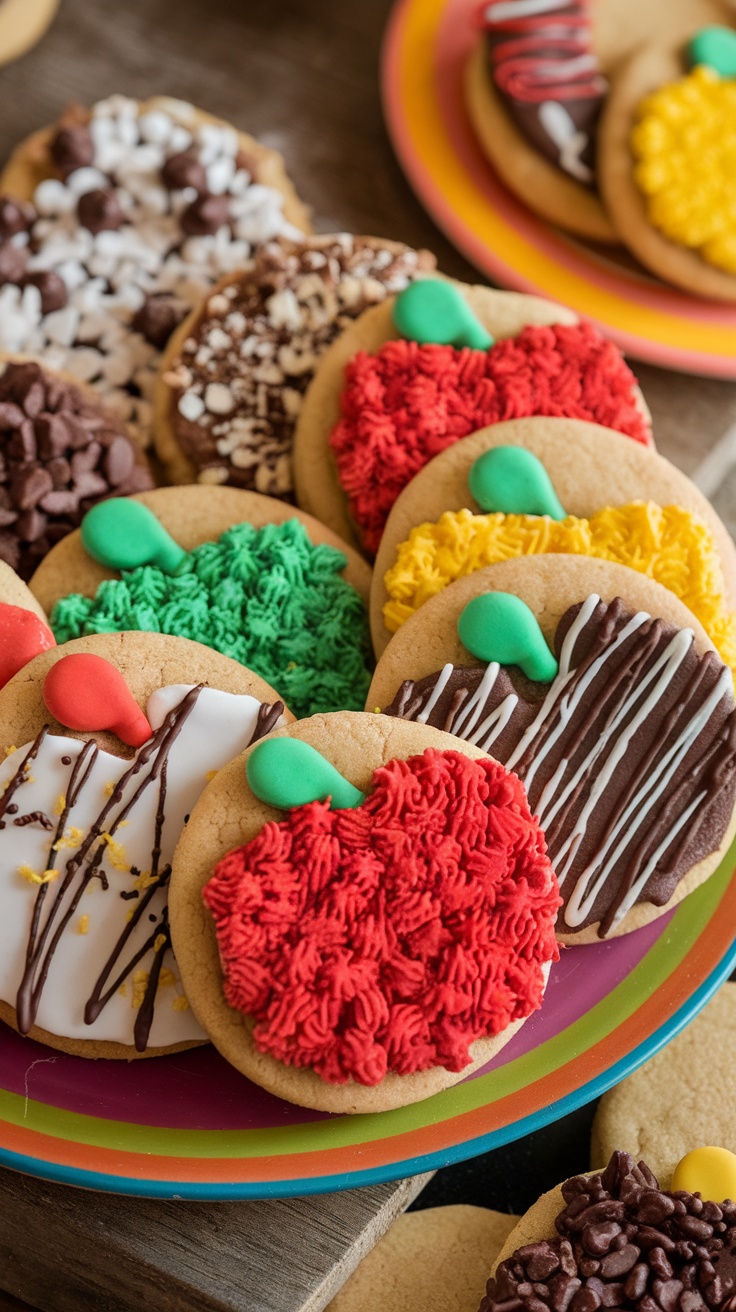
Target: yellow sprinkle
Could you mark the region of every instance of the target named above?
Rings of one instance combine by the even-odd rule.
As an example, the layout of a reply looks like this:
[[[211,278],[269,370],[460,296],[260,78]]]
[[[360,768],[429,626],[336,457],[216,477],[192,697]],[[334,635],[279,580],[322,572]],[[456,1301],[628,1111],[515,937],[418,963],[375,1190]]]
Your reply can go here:
[[[5,754],[6,758],[8,757],[18,750],[14,743],[5,749]]]
[[[396,562],[384,577],[389,600],[384,607],[384,619],[389,632],[396,632],[415,611],[454,580],[502,560],[527,555],[551,553],[582,554],[623,564],[651,577],[679,597],[697,617],[726,664],[736,671],[736,615],[728,609],[720,560],[709,529],[686,510],[677,506],[660,507],[652,503],[637,502],[618,508],[604,508],[586,519],[569,516],[558,522],[542,516],[492,514],[475,516],[469,509],[444,513],[436,523],[425,523],[413,529],[407,541],[398,546]]]
[[[660,88],[640,103],[629,143],[636,162],[634,174],[638,188],[644,195],[650,222],[670,240],[698,252],[705,261],[732,274],[736,272],[736,81],[722,78],[709,67],[699,66],[677,81]]]
[[[159,934],[156,938],[154,942],[154,952],[158,952],[166,943],[166,936],[163,934]]]
[[[142,871],[135,880],[133,887],[139,891],[143,891],[155,884],[158,883],[158,876],[153,876],[150,871]]]
[[[82,935],[86,935],[89,930],[89,915],[83,914],[80,918],[77,925],[77,932]]]
[[[187,998],[182,995],[175,997],[172,1003],[172,1008],[177,1011],[185,1011],[189,1009],[189,1004]]]
[[[55,815],[60,817],[64,812],[66,805],[66,799],[65,795],[59,795],[54,803],[53,812]]]
[[[42,885],[52,882],[58,878],[60,872],[56,869],[47,869],[40,874],[27,864],[23,864],[18,867],[19,872],[22,877],[29,882],[36,885]]]
[[[81,844],[85,836],[85,831],[79,827],[75,826],[70,826],[64,830],[62,835],[52,847],[52,850],[61,850],[67,848],[78,848]]]
[[[217,770],[212,770],[207,772],[205,777],[208,782],[212,781],[216,776],[218,772]]]
[[[127,996],[127,987],[125,981],[118,989],[119,995],[123,996]]]
[[[178,980],[173,971],[167,968],[162,968],[159,978],[158,987],[160,989],[174,987],[178,986]]]
[[[133,1009],[138,1009],[142,1005],[149,979],[149,972],[144,969],[139,969],[134,972],[132,980],[132,994],[131,1005]]]
[[[111,797],[115,790],[116,784],[113,782],[107,782],[103,787],[103,795],[107,797]]]
[[[133,917],[134,912],[134,908],[129,908],[126,914],[125,921],[126,925],[130,922]]]
[[[130,866],[126,855],[125,846],[116,839],[109,832],[103,832],[100,837],[105,843],[107,847],[107,851],[106,856],[111,866],[115,869],[122,871],[129,872]]]

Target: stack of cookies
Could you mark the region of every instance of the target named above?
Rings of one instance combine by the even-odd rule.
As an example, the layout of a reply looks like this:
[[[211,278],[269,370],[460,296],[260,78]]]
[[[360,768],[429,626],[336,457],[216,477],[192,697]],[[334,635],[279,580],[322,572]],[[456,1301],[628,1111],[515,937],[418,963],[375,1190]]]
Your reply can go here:
[[[736,221],[733,199],[734,118],[736,102],[736,30],[732,0],[669,0],[666,6],[615,0],[492,0],[479,6],[478,35],[466,74],[466,104],[478,141],[499,176],[526,205],[557,226],[597,243],[624,244],[650,273],[699,296],[730,302],[736,301]]]
[[[691,482],[655,452],[648,408],[619,350],[567,310],[533,298],[460,285],[437,274],[431,254],[370,236],[315,235],[278,157],[231,127],[177,101],[112,99],[74,111],[18,148],[0,182],[0,343],[4,350],[0,380],[0,656],[0,848],[0,1016],[22,1033],[81,1056],[150,1057],[210,1040],[243,1075],[275,1094],[316,1110],[369,1113],[412,1103],[459,1081],[494,1057],[540,1005],[560,948],[627,933],[663,914],[716,870],[736,830],[736,553],[725,528]]]

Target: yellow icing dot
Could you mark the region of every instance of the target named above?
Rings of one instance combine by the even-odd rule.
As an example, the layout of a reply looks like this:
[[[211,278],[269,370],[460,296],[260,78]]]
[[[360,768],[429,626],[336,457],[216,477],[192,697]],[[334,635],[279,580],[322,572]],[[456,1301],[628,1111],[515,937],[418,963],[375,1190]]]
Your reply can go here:
[[[700,1193],[703,1199],[721,1203],[727,1199],[736,1200],[736,1154],[722,1147],[707,1146],[693,1150],[685,1155],[676,1166],[671,1185],[672,1191],[685,1190],[692,1193]]]
[[[398,548],[396,562],[384,577],[389,600],[384,607],[384,619],[389,632],[395,632],[419,608],[451,582],[497,562],[519,556],[554,553],[581,554],[617,562],[649,576],[677,595],[699,620],[726,664],[736,670],[736,615],[728,609],[720,561],[708,528],[682,507],[639,503],[600,510],[587,519],[568,516],[561,522],[542,516],[492,514],[475,516],[469,509],[443,514],[438,522],[420,524]]]
[[[671,241],[697,251],[707,262],[730,273],[736,273],[736,80],[724,79],[707,66],[698,66],[682,79],[663,86],[640,103],[629,143],[636,162],[634,173],[636,184],[645,196],[649,221]]]
[[[116,786],[114,782],[109,782],[104,785],[102,790],[105,797],[111,797],[114,791]]]
[[[13,744],[5,748],[5,754],[6,758],[8,757],[17,751],[17,747]]]
[[[83,914],[79,919],[77,926],[77,932],[82,935],[86,935],[89,930],[89,915]]]
[[[185,1011],[189,1009],[189,1004],[187,998],[182,995],[178,995],[172,1002],[172,1008],[177,1011]]]
[[[66,805],[66,799],[65,795],[59,795],[54,803],[53,812],[55,815],[60,817],[64,812]]]
[[[35,885],[42,885],[52,882],[58,878],[60,872],[56,869],[47,869],[40,873],[36,872],[33,868],[26,864],[22,864],[17,868],[22,878]]]
[[[166,936],[163,934],[159,934],[156,938],[154,942],[154,952],[158,952],[166,943]]]

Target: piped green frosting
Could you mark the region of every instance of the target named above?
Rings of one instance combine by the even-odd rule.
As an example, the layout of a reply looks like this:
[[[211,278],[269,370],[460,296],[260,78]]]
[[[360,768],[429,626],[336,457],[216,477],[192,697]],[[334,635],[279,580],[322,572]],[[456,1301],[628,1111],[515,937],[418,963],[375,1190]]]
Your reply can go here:
[[[298,718],[322,712],[363,708],[370,681],[371,652],[365,607],[357,591],[340,576],[347,559],[339,550],[325,544],[313,545],[299,520],[258,528],[242,523],[226,531],[217,542],[206,543],[186,555],[176,574],[165,574],[158,566],[145,565],[123,572],[121,579],[103,581],[93,600],[74,593],[56,603],[50,623],[58,643],[89,634],[130,630],[166,633],[193,639],[239,661],[268,681]]]

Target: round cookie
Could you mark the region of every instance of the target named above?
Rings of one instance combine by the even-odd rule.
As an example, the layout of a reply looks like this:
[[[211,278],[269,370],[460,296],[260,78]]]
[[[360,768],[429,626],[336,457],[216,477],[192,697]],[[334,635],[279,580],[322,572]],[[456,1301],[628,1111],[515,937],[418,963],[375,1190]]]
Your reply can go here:
[[[378,1241],[328,1305],[327,1312],[373,1312],[377,1307],[383,1312],[404,1312],[413,1304],[424,1312],[476,1312],[484,1290],[489,1267],[519,1218],[470,1205],[450,1205],[402,1214]]]
[[[119,416],[102,405],[95,391],[69,377],[49,370],[34,360],[0,357],[0,439],[3,457],[0,473],[0,557],[26,581],[53,545],[74,529],[90,507],[109,495],[125,495],[153,486],[147,463]]]
[[[415,251],[400,243],[376,238],[340,234],[307,238],[304,242],[270,242],[258,251],[252,268],[227,275],[175,330],[162,356],[154,401],[154,433],[156,449],[171,482],[224,483],[293,500],[291,457],[293,434],[302,399],[321,356],[350,321],[388,295],[401,291],[418,272],[432,270],[436,261],[427,251]]]
[[[46,624],[48,620],[43,607],[31,591],[10,566],[0,559],[0,604],[14,607],[29,611]]]
[[[614,76],[622,59],[645,42],[661,39],[662,15],[656,7],[638,4],[636,0],[598,0],[594,3],[563,4],[561,0],[531,9],[521,0],[498,0],[481,6],[478,23],[482,33],[467,63],[465,79],[465,101],[478,142],[499,176],[526,205],[553,224],[594,241],[612,243],[626,238],[626,230],[617,232],[596,186],[596,160],[600,176],[601,150],[596,148],[598,119],[607,94],[609,77]],[[725,0],[669,0],[666,17],[667,39],[676,44],[700,24],[723,22],[731,10]],[[494,81],[491,58],[496,69],[502,92]],[[504,38],[511,46],[504,51]]]
[[[580,943],[622,934],[646,924],[674,906],[718,868],[736,832],[736,761],[728,737],[735,722],[732,673],[718,660],[700,624],[670,592],[647,577],[613,563],[559,555],[512,559],[456,581],[405,624],[382,654],[366,707],[449,730],[490,752],[521,778],[543,830],[565,901],[557,923],[560,941]],[[508,595],[525,612],[521,621],[509,611]],[[511,650],[503,653],[499,639],[508,633]],[[558,660],[548,668],[553,643]],[[685,840],[672,846],[684,825]],[[566,714],[560,715],[564,687]]]
[[[363,560],[320,523],[277,500],[237,489],[191,485],[152,491],[122,503],[115,501],[85,520],[83,530],[63,542],[31,580],[35,594],[48,610],[59,642],[88,633],[128,629],[152,629],[195,639],[239,661],[273,683],[297,715],[362,706],[372,667],[366,610],[371,572]]]
[[[622,239],[644,266],[664,279],[699,296],[732,302],[736,299],[736,275],[712,264],[696,250],[673,240],[651,222],[645,195],[635,179],[636,160],[631,140],[640,106],[645,99],[660,88],[679,81],[687,71],[681,47],[651,43],[636,51],[614,79],[601,123],[599,159],[600,184],[609,211]],[[702,155],[708,152],[704,141],[700,147]],[[714,169],[714,165],[708,153],[709,168]],[[736,270],[735,257],[731,266]],[[698,179],[697,191],[703,179]]]
[[[40,653],[56,645],[45,612],[28,588],[9,566],[0,560],[0,689],[27,663]]]
[[[467,542],[467,561],[455,519],[448,520],[443,549],[436,527],[444,514],[468,509],[475,516],[497,508],[499,501],[483,508],[471,492],[473,464],[498,447],[519,447],[541,461],[562,509],[569,515],[588,520],[606,507],[622,507],[645,501],[660,507],[678,506],[709,530],[721,566],[726,603],[736,608],[736,551],[731,536],[709,502],[688,478],[665,458],[614,431],[577,420],[533,417],[496,424],[451,445],[418,472],[393,504],[376,558],[371,595],[371,631],[375,650],[379,657],[402,618],[443,585],[441,581],[469,571],[471,550],[474,559],[483,559],[482,549]],[[671,579],[682,596],[685,574],[679,540],[662,532],[662,549],[669,537],[672,560],[653,565],[656,537],[653,526],[643,530],[635,515],[630,524],[630,542],[623,523],[609,536],[608,548],[663,581]],[[506,541],[497,545],[502,555],[524,550],[522,532],[517,543],[510,522]],[[585,550],[584,541],[570,528],[570,550]],[[529,550],[544,550],[529,521]],[[520,498],[519,504],[534,515],[538,508]],[[600,530],[595,539],[603,551],[606,541]],[[414,531],[416,555],[409,545]],[[390,592],[385,579],[392,570]]]
[[[510,1234],[494,1266],[479,1312],[497,1312],[510,1297],[519,1302],[518,1312],[536,1312],[556,1306],[563,1295],[585,1306],[596,1298],[631,1312],[640,1307],[642,1298],[662,1296],[675,1308],[686,1291],[692,1294],[692,1302],[713,1312],[725,1306],[724,1288],[732,1288],[731,1251],[736,1235],[736,1204],[679,1188],[674,1195],[663,1188],[645,1161],[636,1162],[627,1152],[615,1151],[604,1171],[574,1177],[538,1199]]]
[[[0,1018],[34,1038],[75,1055],[130,1059],[178,1049],[205,1039],[186,1002],[170,949],[166,888],[175,842],[207,780],[246,744],[291,718],[271,688],[250,671],[194,642],[153,634],[122,633],[82,639],[40,654],[0,691],[0,723],[7,754],[2,766],[3,878],[0,888]]]
[[[412,418],[411,442],[418,452],[408,455],[405,444],[397,443],[390,463],[385,439],[379,444],[380,458],[363,446],[356,478],[371,526],[355,523],[355,510],[341,485],[331,441],[346,400],[345,382],[357,374],[359,352],[382,359],[401,336],[394,323],[396,301],[389,301],[365,313],[343,333],[324,356],[304,400],[295,435],[294,472],[298,503],[349,541],[361,541],[374,553],[392,502],[423,464],[443,447],[489,424],[489,409],[495,420],[518,417],[520,407],[540,413],[535,388],[543,384],[551,413],[568,408],[575,416],[613,425],[614,416],[645,444],[651,441],[648,411],[638,388],[613,344],[606,343],[587,325],[580,325],[572,311],[534,297],[454,284],[479,325],[501,345],[488,353],[488,362],[503,359],[496,385],[485,384],[485,356],[476,359],[480,379],[471,393],[467,367],[458,378],[457,399],[450,383],[437,399],[452,419],[451,434],[443,432],[442,411],[435,421],[433,396],[418,400],[414,372],[431,357],[440,385],[444,369],[460,367],[456,351],[425,345],[418,353],[408,344],[411,379],[407,373],[407,390],[386,389],[390,404]],[[567,349],[577,365],[587,358],[586,372],[595,383],[583,412],[580,392],[566,396],[574,366],[566,373],[560,363]],[[375,407],[378,415],[384,396],[384,385],[376,380]],[[384,486],[380,505],[373,484],[377,476]],[[548,359],[546,368],[532,368],[535,357]],[[503,340],[509,338],[521,339],[515,346]],[[605,380],[613,374],[612,387]],[[392,370],[399,364],[391,357]]]
[[[703,1010],[672,1042],[600,1099],[592,1131],[591,1161],[607,1161],[615,1144],[639,1158],[643,1156],[660,1180],[669,1185],[673,1164],[694,1148],[714,1142],[736,1151],[736,1135],[731,1097],[736,1081],[733,1069],[733,1044],[736,1038],[736,983],[725,983]]]
[[[59,0],[3,0],[0,10],[0,63],[7,63],[21,56],[41,39],[54,18],[59,5]]]
[[[343,713],[300,721],[272,738],[277,753],[245,753],[220,773],[195,809],[175,853],[171,895],[172,931],[185,988],[200,1021],[223,1056],[258,1085],[297,1104],[342,1113],[386,1110],[421,1100],[467,1076],[498,1052],[541,1000],[550,961],[555,958],[553,923],[559,896],[521,790],[513,778],[473,748],[437,731],[365,714]],[[465,800],[463,825],[453,822],[452,863],[457,870],[469,843],[474,846],[474,873],[465,886],[484,911],[484,933],[465,946],[482,974],[488,969],[487,951],[514,958],[519,947],[486,904],[485,843],[498,806],[504,806],[503,834],[517,845],[494,866],[493,881],[501,870],[518,873],[514,924],[528,926],[525,955],[505,976],[510,988],[484,990],[484,1020],[462,988],[449,1000],[438,981],[428,983],[451,946],[436,939],[446,880],[436,876],[426,899],[423,935],[414,938],[408,962],[400,883],[411,869],[414,899],[435,862],[443,869],[445,800],[459,786]],[[271,900],[279,976],[284,982],[270,1013],[267,956],[242,970],[246,947],[235,950],[230,937],[254,925],[240,891],[240,863],[253,854],[263,889],[272,874],[264,844],[287,844],[299,828],[307,845],[296,854],[291,905],[300,911],[290,927],[283,895]],[[320,961],[319,1008],[307,1004],[315,1026],[286,1023],[291,1039],[281,1048],[278,1015],[299,1016],[292,990],[309,989],[315,963]],[[380,980],[371,961],[373,936],[390,933],[393,946]],[[227,1003],[225,993],[246,1005],[241,989],[247,980],[261,979],[260,1003],[247,1004],[261,1019]],[[345,876],[347,900],[331,882],[330,859],[361,866]],[[328,851],[310,847],[309,830],[314,823],[333,835]],[[322,802],[295,806],[288,819],[262,796],[286,808],[315,796],[333,798],[337,811]],[[323,913],[333,947],[316,948]],[[387,848],[380,845],[384,814],[392,832]],[[277,869],[289,876],[288,848],[284,845]],[[293,987],[288,981],[295,957],[302,959]],[[383,893],[380,903],[373,901],[379,871]],[[456,922],[462,935],[472,919],[460,915]],[[467,827],[473,814],[478,822],[472,838]],[[407,839],[398,842],[398,815]],[[221,957],[229,963],[224,981]],[[392,980],[402,980],[396,997]],[[350,937],[361,923],[360,939]]]
[[[73,108],[54,126],[37,131],[14,151],[0,178],[0,258],[0,349],[29,353],[92,384],[145,438],[148,434],[158,357],[173,329],[216,281],[232,269],[244,266],[257,246],[279,235],[298,237],[309,225],[308,215],[286,176],[280,156],[229,125],[184,102],[160,96],[141,102],[116,95],[87,109]]]

